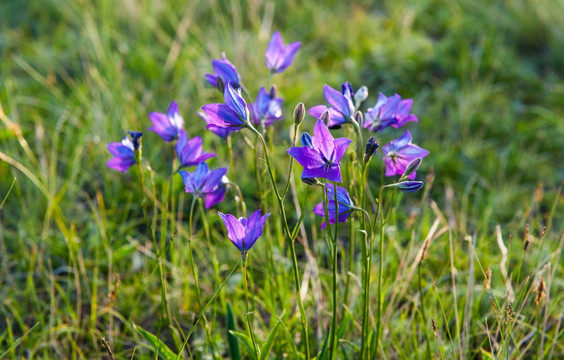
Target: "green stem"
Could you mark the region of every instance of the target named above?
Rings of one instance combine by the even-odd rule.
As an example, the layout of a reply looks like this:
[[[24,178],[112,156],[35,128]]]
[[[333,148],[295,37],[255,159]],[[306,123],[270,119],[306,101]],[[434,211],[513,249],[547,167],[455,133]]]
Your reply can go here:
[[[260,360],[260,352],[257,345],[253,330],[250,308],[249,303],[248,289],[247,278],[247,271],[246,260],[247,253],[241,256],[243,259],[241,263],[243,274],[245,292],[246,306],[246,317],[249,334],[252,342],[255,353],[256,360]]]
[[[383,278],[384,246],[384,217],[382,213],[382,194],[385,187],[382,187],[379,192],[378,205],[378,210],[377,215],[380,219],[380,242],[379,246],[380,256],[379,263],[378,286],[378,309],[377,313],[376,334],[376,344],[375,348],[377,352],[379,341],[380,341],[381,327],[382,308],[383,302],[383,292],[382,288]],[[370,241],[369,248],[369,259],[373,251],[373,241]],[[370,273],[371,264],[371,260],[368,265],[368,272]],[[375,220],[374,226],[376,222]],[[374,344],[370,345],[373,346]]]
[[[194,256],[192,246],[192,225],[195,206],[197,200],[197,196],[193,196],[193,198],[190,209],[189,216],[189,236],[188,240],[189,254],[190,258],[189,260],[190,264],[195,285],[197,295],[198,303],[199,308],[201,308],[201,299],[199,283],[198,279],[197,272],[195,265]]]
[[[335,204],[335,212],[334,233],[333,240],[331,244],[333,249],[332,252],[333,256],[332,273],[333,271],[332,286],[333,303],[332,306],[332,320],[330,336],[330,359],[334,359],[336,355],[336,347],[335,340],[336,342],[337,312],[337,257],[338,213],[337,188],[337,185],[335,181],[334,186],[334,191],[333,195]],[[330,232],[329,223],[327,223],[327,230],[329,234]]]
[[[282,193],[282,199],[284,199],[290,187],[290,183],[293,165],[294,163],[294,158],[290,156],[290,161],[287,178],[286,183],[286,185]],[[299,126],[299,124],[294,124],[294,133],[292,145],[295,146],[296,144],[297,137]]]

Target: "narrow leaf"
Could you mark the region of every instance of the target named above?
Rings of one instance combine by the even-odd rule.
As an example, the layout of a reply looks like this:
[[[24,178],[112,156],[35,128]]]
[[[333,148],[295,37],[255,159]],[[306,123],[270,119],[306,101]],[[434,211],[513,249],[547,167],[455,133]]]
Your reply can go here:
[[[167,360],[173,360],[177,358],[177,354],[176,354],[165,344],[153,334],[134,324],[133,325],[135,330],[146,340],[156,349],[158,354],[162,359]]]

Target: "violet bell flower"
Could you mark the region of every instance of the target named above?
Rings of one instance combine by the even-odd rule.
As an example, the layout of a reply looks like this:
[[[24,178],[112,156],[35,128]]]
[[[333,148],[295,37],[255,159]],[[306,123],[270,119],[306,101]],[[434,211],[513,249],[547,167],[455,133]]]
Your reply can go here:
[[[227,231],[227,236],[236,247],[244,254],[253,247],[258,238],[262,235],[263,228],[266,220],[269,216],[270,212],[261,217],[261,210],[259,209],[254,212],[248,219],[243,217],[238,219],[230,214],[225,214],[218,212],[219,215],[223,221]]]
[[[206,129],[214,128],[215,127],[228,129],[232,131],[237,131],[247,126],[250,121],[250,113],[247,105],[240,93],[240,89],[235,90],[230,82],[229,82],[225,88],[224,93],[224,104],[208,104],[203,106],[202,109],[208,117],[209,121],[208,125]]]
[[[302,135],[302,139],[303,147],[292,147],[286,152],[296,159],[304,168],[301,178],[324,178],[329,181],[342,182],[340,167],[340,161],[351,141],[349,138],[340,138],[335,140],[322,120],[318,120],[314,128],[314,136]]]
[[[227,189],[227,185],[229,181],[227,177],[223,176],[219,184],[209,193],[205,197],[205,208],[208,209],[216,204],[221,202],[224,200]]]
[[[212,65],[214,72],[213,74],[205,74],[206,79],[209,84],[217,88],[221,91],[224,91],[218,85],[218,78],[221,78],[221,82],[224,86],[231,81],[233,87],[239,88],[241,85],[241,81],[240,76],[235,66],[226,58],[225,53],[222,53],[223,60],[215,59],[212,61]]]
[[[208,165],[204,162],[200,162],[197,166],[193,173],[185,171],[179,171],[179,173],[182,177],[185,187],[186,192],[195,194],[194,196],[202,197],[214,191],[221,181],[227,170],[227,168],[220,168],[210,171]]]
[[[314,106],[308,110],[309,114],[317,118],[319,118],[325,111],[329,111],[330,119],[329,128],[338,127],[343,124],[349,122],[354,115],[355,111],[355,106],[353,101],[354,91],[348,81],[342,85],[342,92],[337,91],[328,85],[324,85],[324,97],[331,107],[323,105]]]
[[[174,100],[170,105],[166,114],[156,112],[152,112],[148,115],[153,125],[147,130],[157,133],[166,143],[174,140],[178,137],[180,132],[184,125],[184,121],[182,117],[179,113],[178,103]]]
[[[198,111],[197,114],[199,116],[205,121],[208,126],[209,124],[209,126],[205,128],[211,131],[211,132],[220,137],[225,138],[229,135],[232,131],[227,128],[221,128],[214,125],[207,114],[202,111]]]
[[[429,153],[429,151],[411,143],[412,137],[408,129],[401,137],[390,142],[382,147],[386,169],[385,176],[403,175],[407,167],[414,159],[426,157]],[[414,180],[416,176],[416,172],[414,171],[406,177],[411,180]]]
[[[354,205],[347,191],[342,186],[337,186],[337,193],[336,200],[338,203],[338,209],[336,209],[336,205],[334,191],[334,186],[327,186],[328,202],[327,209],[328,211],[329,223],[334,224],[337,218],[339,223],[346,222],[353,210]],[[324,218],[325,216],[325,210],[322,202],[314,206],[313,212],[318,215]],[[324,229],[327,225],[325,221],[321,224],[321,229]],[[338,210],[338,215],[336,214]]]
[[[399,128],[403,126],[408,122],[413,121],[417,122],[418,120],[416,116],[410,113],[413,103],[413,99],[408,99],[402,100],[400,95],[396,94],[391,97],[387,97],[380,92],[377,102],[374,107],[368,109],[365,115],[364,128],[367,128],[373,131],[381,131],[390,126],[394,128]]]
[[[214,153],[209,153],[203,152],[202,147],[202,141],[201,137],[197,136],[189,140],[186,131],[183,129],[181,129],[179,137],[175,147],[178,159],[180,163],[180,167],[189,167],[194,166],[209,159],[209,158],[218,156]]]
[[[130,138],[126,135],[121,142],[112,142],[107,145],[108,150],[114,157],[107,162],[107,167],[123,172],[126,172],[132,165],[136,164],[140,157],[139,150],[140,152],[140,139],[143,133],[139,132],[128,131]]]
[[[285,69],[291,65],[297,52],[301,46],[301,42],[296,42],[286,45],[284,45],[281,35],[277,30],[273,35],[269,43],[265,52],[266,64],[267,68],[273,73],[282,73]]]
[[[251,114],[253,123],[257,125],[264,123],[264,127],[267,127],[275,121],[282,119],[282,98],[276,98],[275,92],[276,94],[275,88],[271,88],[271,92],[267,92],[265,88],[261,87],[255,101],[251,106]]]

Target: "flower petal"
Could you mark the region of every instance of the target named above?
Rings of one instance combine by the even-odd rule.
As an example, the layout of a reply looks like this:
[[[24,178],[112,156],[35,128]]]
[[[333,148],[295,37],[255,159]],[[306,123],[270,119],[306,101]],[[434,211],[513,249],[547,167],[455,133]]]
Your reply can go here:
[[[324,95],[327,102],[338,111],[346,117],[350,118],[352,116],[351,111],[349,104],[349,100],[340,92],[332,88],[328,85],[324,85]]]
[[[334,139],[330,132],[322,120],[318,120],[314,128],[313,144],[315,149],[317,149],[325,159],[330,159],[334,148]]]
[[[245,236],[245,228],[233,215],[229,214],[224,214],[218,211],[218,214],[223,221],[226,228],[228,237],[237,248],[241,251],[243,251],[243,243]]]
[[[297,162],[305,168],[314,168],[323,166],[324,162],[320,155],[318,151],[309,147],[305,146],[303,147],[293,147],[287,150],[287,153],[296,159]]]

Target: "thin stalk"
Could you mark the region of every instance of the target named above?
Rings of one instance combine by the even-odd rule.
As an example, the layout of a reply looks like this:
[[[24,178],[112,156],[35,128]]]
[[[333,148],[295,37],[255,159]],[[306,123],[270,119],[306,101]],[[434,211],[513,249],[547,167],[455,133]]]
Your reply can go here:
[[[418,289],[420,297],[421,311],[421,315],[423,323],[422,329],[426,340],[426,344],[427,358],[431,359],[431,353],[430,342],[427,330],[427,319],[423,302],[424,301],[423,297],[422,284],[422,258],[418,265]]]
[[[195,285],[197,295],[198,303],[199,308],[201,308],[201,299],[199,283],[196,269],[195,264],[193,251],[192,246],[192,225],[194,212],[196,203],[198,198],[197,196],[193,196],[193,198],[190,209],[189,216],[189,236],[188,240],[189,254],[190,258],[189,260]]]
[[[231,134],[228,134],[227,136],[227,140],[228,152],[230,164],[231,170],[230,168],[231,177],[234,178],[235,178],[235,172],[233,156],[232,142],[231,138]]]
[[[381,331],[381,320],[383,300],[383,292],[382,288],[383,278],[384,246],[384,217],[382,213],[382,195],[384,187],[382,187],[379,193],[378,206],[378,210],[377,215],[380,219],[380,241],[379,248],[380,254],[378,281],[378,309],[377,313],[376,334],[376,345],[375,349],[378,349]],[[371,240],[369,248],[369,258],[372,254],[372,250],[373,245]],[[370,272],[371,264],[369,263],[368,268],[369,274]]]
[[[290,183],[292,172],[294,162],[294,158],[290,156],[290,161],[287,178],[286,183],[286,185],[282,193],[282,199],[284,199],[290,187]],[[294,124],[294,131],[292,145],[295,146],[296,144],[298,131],[299,129],[299,124]]]
[[[334,193],[333,193],[335,205],[335,214],[334,233],[333,240],[331,244],[333,248],[332,252],[333,256],[332,273],[333,271],[332,288],[333,301],[332,308],[332,320],[330,336],[330,359],[334,359],[336,355],[336,348],[335,340],[336,342],[337,312],[337,257],[338,213],[337,189],[337,185],[335,181],[334,186]],[[329,223],[327,223],[327,230],[329,234],[330,232]]]
[[[247,273],[246,258],[247,254],[242,255],[243,259],[241,263],[243,274],[245,292],[246,308],[246,315],[247,325],[249,333],[253,346],[255,353],[256,360],[260,360],[260,352],[258,348],[254,334],[253,329],[251,318],[251,313],[249,309],[250,308],[249,303],[248,288],[247,277]]]

